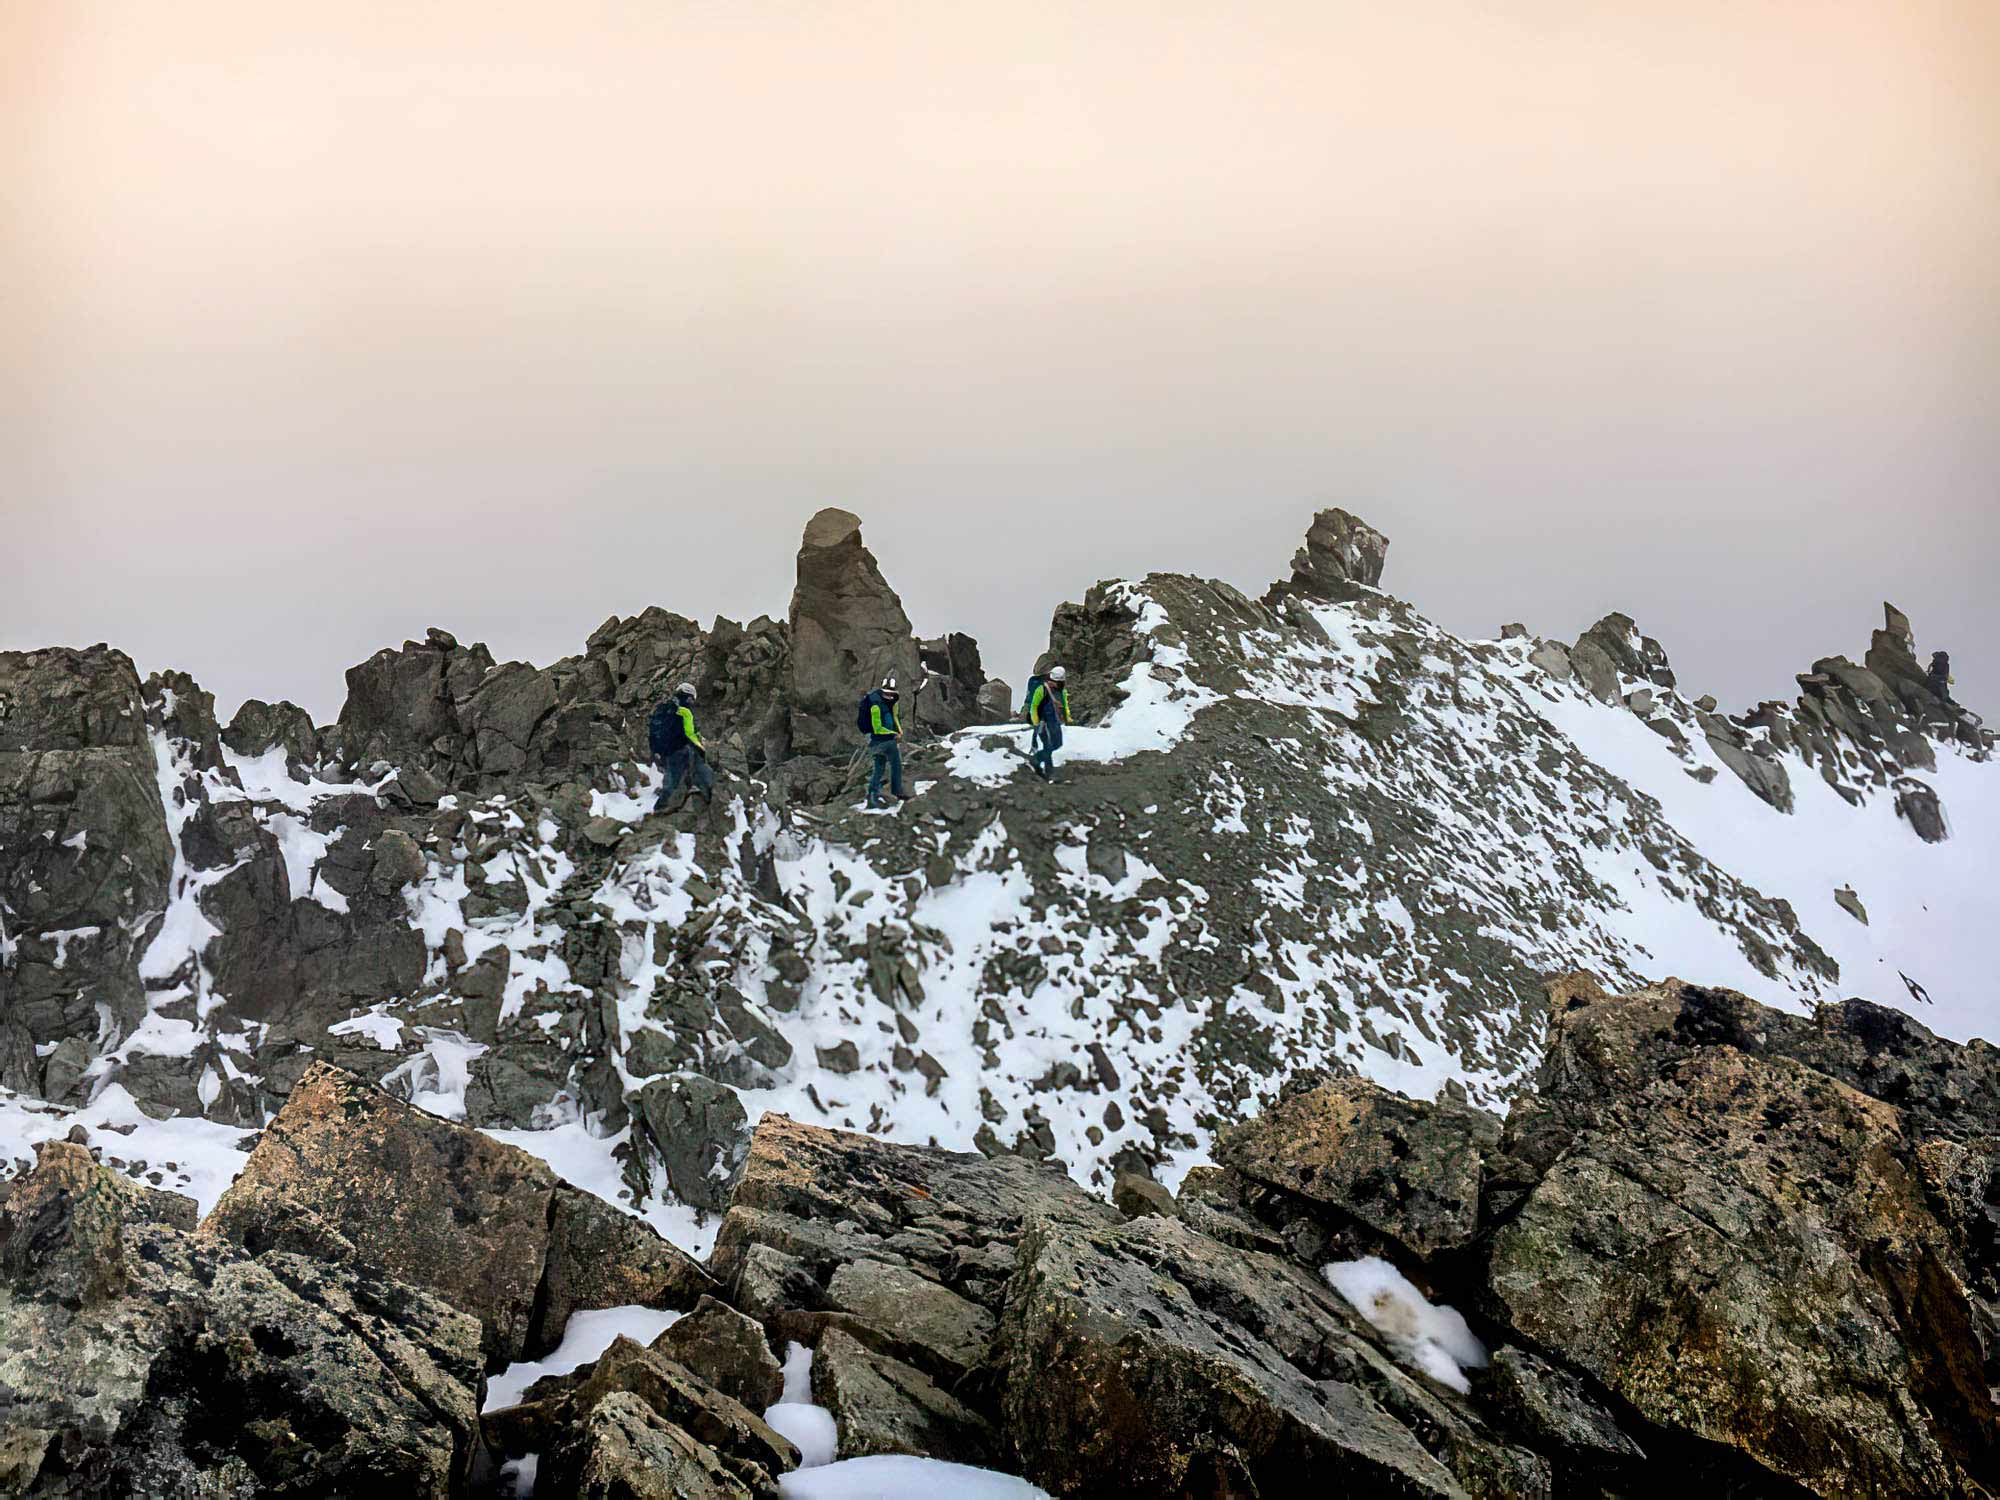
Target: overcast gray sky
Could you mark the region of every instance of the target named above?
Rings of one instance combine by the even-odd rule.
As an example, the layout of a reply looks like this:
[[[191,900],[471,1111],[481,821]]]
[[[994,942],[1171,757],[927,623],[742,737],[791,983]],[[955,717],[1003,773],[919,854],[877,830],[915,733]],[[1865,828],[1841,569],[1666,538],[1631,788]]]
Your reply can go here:
[[[330,719],[346,666],[433,623],[538,663],[575,650],[602,618],[656,603],[699,617],[783,613],[800,526],[823,503],[852,507],[921,630],[970,629],[1017,687],[1057,604],[1101,577],[1177,568],[1260,588],[1282,573],[1315,507],[1345,503],[1394,538],[1388,584],[1455,630],[1486,633],[1510,618],[1567,637],[1617,607],[1665,642],[1687,684],[1738,704],[1782,692],[1815,655],[1862,652],[1886,596],[1958,659],[1962,698],[2000,710],[2000,10],[1988,0],[1215,0],[508,3],[478,0],[273,7],[263,0],[0,0],[0,647],[112,640],[147,668],[188,668],[222,699],[290,696]]]

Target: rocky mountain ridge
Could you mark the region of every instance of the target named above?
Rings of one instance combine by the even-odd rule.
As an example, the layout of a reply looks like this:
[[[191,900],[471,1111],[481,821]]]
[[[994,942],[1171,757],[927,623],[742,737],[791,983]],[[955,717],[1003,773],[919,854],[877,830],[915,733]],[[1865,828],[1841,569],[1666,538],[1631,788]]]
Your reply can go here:
[[[789,619],[702,629],[659,610],[605,624],[581,656],[538,670],[432,634],[356,666],[338,723],[318,727],[291,705],[249,703],[224,727],[197,683],[177,673],[146,680],[109,647],[0,655],[0,1087],[69,1108],[121,1099],[147,1116],[259,1128],[313,1061],[329,1060],[434,1110],[497,1130],[569,1129],[613,1151],[636,1199],[718,1208],[761,1110],[912,1140],[1054,1158],[1103,1191],[1121,1166],[1173,1178],[1298,1071],[1356,1072],[1410,1093],[1503,1108],[1541,1056],[1541,976],[1582,965],[1623,986],[1675,965],[1799,1008],[1857,986],[1891,1004],[1946,987],[1919,962],[1874,951],[1895,921],[1861,871],[1765,880],[1763,846],[1847,814],[1914,871],[1928,843],[1953,858],[1946,778],[1984,796],[1993,740],[1973,716],[1929,693],[1905,616],[1891,607],[1862,664],[1829,657],[1801,676],[1799,697],[1732,718],[1680,693],[1662,648],[1614,615],[1568,646],[1510,627],[1491,643],[1456,639],[1379,589],[1388,541],[1345,511],[1320,516],[1286,579],[1257,602],[1225,584],[1174,575],[1103,585],[1055,612],[1048,659],[1068,664],[1078,716],[1060,785],[1033,782],[967,639],[918,640],[846,511],[808,526]],[[636,760],[650,704],[682,677],[695,681],[725,787],[713,814],[648,815],[656,775]],[[855,686],[891,669],[915,681],[911,769],[924,794],[897,818],[862,811],[847,715]],[[1723,849],[1692,826],[1710,815],[1755,830]]]

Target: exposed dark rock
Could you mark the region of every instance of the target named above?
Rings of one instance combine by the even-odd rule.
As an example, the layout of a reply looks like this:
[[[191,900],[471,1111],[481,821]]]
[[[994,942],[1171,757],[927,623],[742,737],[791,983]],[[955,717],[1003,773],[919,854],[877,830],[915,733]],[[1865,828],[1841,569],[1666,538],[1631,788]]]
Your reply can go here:
[[[968,1371],[983,1361],[994,1330],[994,1316],[985,1308],[906,1266],[863,1258],[837,1266],[826,1286],[827,1307],[852,1314],[870,1325],[888,1331],[902,1343],[922,1351],[931,1367]]]
[[[979,1466],[994,1462],[1002,1447],[989,1423],[914,1367],[870,1349],[838,1326],[826,1329],[815,1348],[812,1371],[813,1399],[834,1415],[838,1437],[837,1456],[844,1459],[881,1454],[905,1454]]]
[[[675,1361],[750,1410],[760,1412],[782,1399],[784,1374],[761,1325],[713,1297],[703,1296],[693,1310],[663,1333],[648,1347]]]
[[[509,1451],[534,1451],[521,1445],[548,1443],[536,1488],[559,1496],[624,1497],[752,1497],[775,1500],[777,1478],[798,1464],[798,1450],[746,1408],[665,1355],[620,1336],[594,1364],[572,1375],[545,1380],[530,1388],[521,1407],[487,1418],[488,1435]]]
[[[1646,1454],[1620,1427],[1612,1414],[1590,1396],[1579,1378],[1554,1367],[1526,1350],[1511,1346],[1494,1353],[1483,1389],[1507,1424],[1533,1447],[1556,1458],[1564,1475],[1600,1478],[1623,1474],[1635,1481]]]
[[[1479,1494],[1547,1494],[1547,1464],[1484,1436],[1476,1418],[1395,1368],[1354,1331],[1351,1315],[1321,1282],[1283,1260],[1225,1247],[1172,1220],[1149,1216],[1119,1228],[1078,1234],[1040,1225],[1028,1233],[1002,1321],[997,1358],[1004,1382],[1003,1421],[1030,1478],[1058,1497],[1109,1494],[1295,1494],[1314,1486],[1374,1495],[1459,1496],[1474,1488],[1463,1475],[1479,1475]]]
[[[306,1071],[202,1229],[255,1250],[296,1237],[300,1222],[314,1220],[348,1246],[358,1267],[424,1288],[480,1320],[487,1359],[497,1367],[557,1342],[569,1311],[648,1298],[689,1306],[706,1284],[701,1272],[647,1227],[559,1183],[542,1161],[475,1131],[425,1114],[324,1063]],[[606,1252],[618,1256],[614,1264],[596,1263]]]
[[[1293,560],[1291,579],[1274,585],[1264,601],[1273,605],[1292,595],[1321,600],[1342,600],[1352,597],[1354,584],[1372,588],[1380,584],[1389,545],[1388,539],[1343,509],[1333,508],[1319,511],[1308,532],[1305,544]]]
[[[1805,1026],[1737,997],[1675,984],[1557,1014],[1537,1096],[1515,1108],[1505,1146],[1529,1189],[1494,1235],[1489,1311],[1661,1427],[1743,1455],[1771,1474],[1817,1493],[1955,1494],[1993,1481],[2000,1428],[1984,1372],[1992,1310],[1968,1293],[1964,1254],[1924,1193],[1913,1116],[1785,1053],[1853,1057],[1838,1020],[1829,1046]]]
[[[1944,816],[1940,800],[1932,787],[1912,777],[1903,777],[1895,783],[1896,811],[1925,842],[1940,843],[1949,837],[1949,828]]]
[[[8,1494],[31,1496],[343,1494],[366,1492],[451,1500],[464,1494],[476,1444],[481,1349],[477,1322],[409,1286],[275,1249],[257,1257],[175,1226],[184,1216],[94,1163],[81,1145],[43,1146],[39,1166],[0,1198],[0,1382],[7,1412],[0,1454]]]
[[[854,703],[886,677],[896,677],[904,695],[898,709],[905,722],[949,730],[978,717],[977,696],[983,683],[976,648],[966,636],[953,637],[932,653],[939,677],[934,687],[921,694],[915,691],[925,675],[923,655],[901,603],[863,542],[859,517],[833,507],[818,512],[807,525],[798,556],[797,582],[790,609],[790,739],[795,751],[817,754],[845,753],[855,745]]]
[[[679,1309],[702,1305],[716,1284],[701,1266],[644,1221],[568,1184],[557,1184],[551,1203],[546,1250],[534,1326],[527,1347],[532,1357],[558,1345],[571,1315],[577,1311],[633,1305]]]
[[[249,757],[261,756],[273,748],[282,748],[291,764],[310,766],[319,761],[320,737],[309,713],[291,702],[267,703],[253,698],[244,702],[220,736],[223,743],[239,754]]]
[[[1153,1179],[1129,1171],[1119,1172],[1114,1183],[1113,1203],[1128,1219],[1151,1215],[1178,1217],[1179,1207],[1172,1192]]]
[[[146,918],[166,909],[174,860],[160,795],[160,773],[150,741],[136,671],[124,654],[100,645],[85,651],[0,652],[0,916],[11,952],[0,960],[0,1014],[39,1047],[96,1037],[100,1003],[124,1030],[136,1026],[146,1007],[137,968],[150,936]]]
[[[1478,1231],[1483,1154],[1499,1142],[1500,1126],[1490,1114],[1443,1100],[1433,1104],[1408,1100],[1366,1080],[1338,1079],[1290,1096],[1217,1142],[1216,1160],[1256,1182],[1318,1207],[1332,1208],[1393,1243],[1405,1257],[1424,1259],[1467,1244]]]
[[[665,1418],[639,1395],[615,1390],[591,1407],[578,1423],[563,1429],[557,1443],[544,1455],[537,1476],[536,1493],[547,1491],[581,1500],[757,1500],[776,1492],[767,1488],[753,1489],[731,1471],[714,1451]]]
[[[748,1152],[749,1130],[746,1111],[732,1088],[697,1074],[677,1073],[651,1081],[639,1091],[635,1103],[677,1196],[696,1207],[715,1209],[725,1207]]]

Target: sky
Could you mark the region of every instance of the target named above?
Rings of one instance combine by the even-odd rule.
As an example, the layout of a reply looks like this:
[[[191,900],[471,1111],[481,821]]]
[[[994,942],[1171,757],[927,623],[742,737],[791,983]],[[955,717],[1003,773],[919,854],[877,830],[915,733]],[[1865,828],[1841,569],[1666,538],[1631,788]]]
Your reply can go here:
[[[581,0],[561,6],[480,0],[278,6],[255,0],[0,0],[0,648],[112,641],[148,670],[191,670],[230,712],[243,697],[290,698],[331,720],[346,667],[433,624],[539,664],[573,652],[604,618],[656,604],[701,619],[784,613],[801,526],[822,505],[852,508],[922,634],[967,629],[1018,688],[1057,605],[1101,578],[1186,570],[1258,591],[1282,573],[1317,507],[1344,504],[1393,538],[1386,585],[1462,634],[1516,620],[1565,639],[1619,608],[1664,642],[1686,686],[1740,705],[1783,694],[1818,655],[1862,653],[1887,597],[1913,616],[1922,649],[1951,648],[1964,702],[2000,711],[2000,9],[1987,0],[1019,0]]]

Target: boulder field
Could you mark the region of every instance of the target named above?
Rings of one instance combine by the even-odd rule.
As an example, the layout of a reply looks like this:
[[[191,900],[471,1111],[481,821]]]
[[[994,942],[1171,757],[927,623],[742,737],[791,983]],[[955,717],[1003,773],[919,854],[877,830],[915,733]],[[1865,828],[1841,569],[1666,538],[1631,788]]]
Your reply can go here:
[[[23,1496],[501,1495],[514,1459],[537,1455],[537,1497],[773,1497],[804,1455],[766,1419],[798,1345],[810,1350],[810,1400],[830,1414],[838,1458],[903,1453],[1013,1472],[1056,1497],[1553,1496],[1982,1496],[2000,1484],[1995,1378],[2000,1349],[2000,1055],[1940,1040],[1902,1013],[1851,1001],[1792,1017],[1730,992],[1670,981],[1616,997],[1579,974],[1552,982],[1543,1060],[1503,1120],[1457,1103],[1413,1101],[1354,1077],[1298,1077],[1264,1113],[1226,1132],[1176,1193],[1134,1176],[1107,1203],[1042,1161],[905,1145],[768,1114],[755,1125],[711,1255],[698,1265],[618,1209],[558,1182],[536,1159],[322,1064],[304,1074],[213,1211],[120,1178],[77,1141],[50,1141],[0,1200],[0,1494]],[[650,1342],[621,1336],[595,1361],[533,1382],[512,1405],[482,1413],[489,1375],[557,1345],[577,1312],[636,1304],[685,1314]]]

